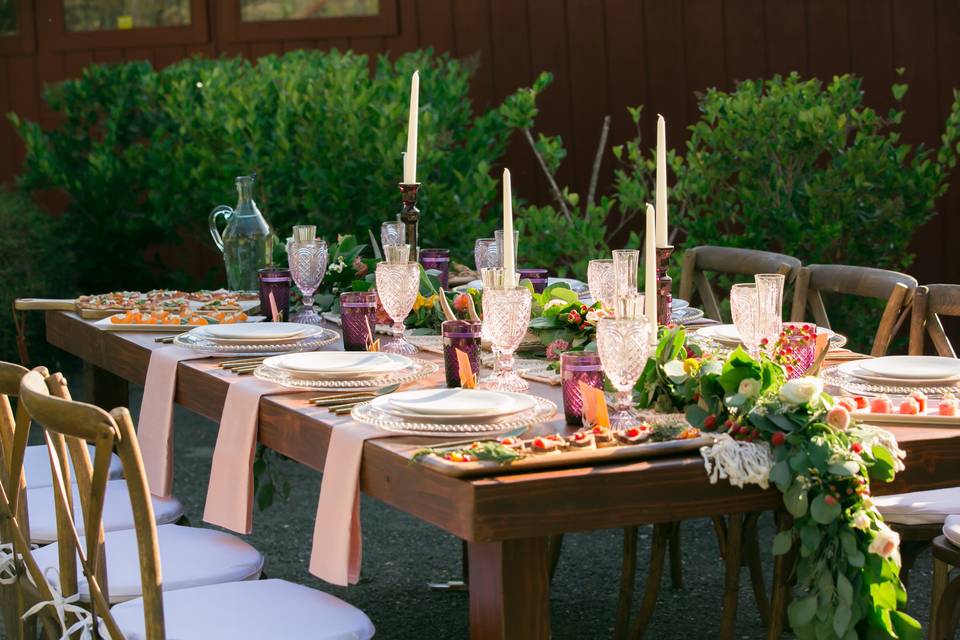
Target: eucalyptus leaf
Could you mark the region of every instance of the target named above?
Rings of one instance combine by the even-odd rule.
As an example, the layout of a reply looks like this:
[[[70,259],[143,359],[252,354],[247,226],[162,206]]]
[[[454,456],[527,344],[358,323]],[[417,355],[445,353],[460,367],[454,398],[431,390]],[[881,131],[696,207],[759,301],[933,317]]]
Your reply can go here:
[[[777,533],[773,540],[772,551],[774,556],[784,555],[789,551],[792,545],[792,533],[789,531],[782,531]]]
[[[807,491],[800,482],[794,481],[784,495],[784,504],[788,511],[795,519],[803,516],[807,513],[808,505]]]
[[[831,498],[832,504],[826,499],[829,497],[824,494],[819,494],[813,500],[810,506],[810,512],[812,517],[821,524],[829,524],[835,520],[840,515],[841,509],[839,502]]]

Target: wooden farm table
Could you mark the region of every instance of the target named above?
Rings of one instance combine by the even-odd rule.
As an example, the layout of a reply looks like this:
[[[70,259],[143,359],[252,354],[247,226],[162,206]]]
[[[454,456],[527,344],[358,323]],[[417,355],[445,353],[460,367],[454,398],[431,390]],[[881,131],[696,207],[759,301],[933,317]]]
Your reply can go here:
[[[468,542],[471,639],[547,639],[549,635],[547,537],[554,534],[760,511],[777,508],[782,500],[776,489],[736,488],[723,481],[711,486],[699,455],[467,479],[457,479],[409,461],[410,448],[430,439],[399,437],[365,442],[360,487],[365,493],[436,526]],[[106,332],[72,313],[48,312],[46,317],[48,342],[84,359],[90,400],[107,408],[127,404],[127,382],[143,385],[151,350],[161,347],[153,339],[159,334]],[[326,411],[304,401],[316,392],[264,397],[260,405],[259,442],[316,470],[322,471],[330,433]],[[908,454],[907,467],[893,483],[874,487],[878,494],[960,485],[960,428],[926,427],[892,427],[892,431]],[[221,414],[230,374],[218,368],[213,358],[179,363],[176,397],[177,403],[216,422]],[[530,391],[561,403],[559,388],[533,382]],[[535,428],[534,432],[568,432],[560,410],[558,419]]]

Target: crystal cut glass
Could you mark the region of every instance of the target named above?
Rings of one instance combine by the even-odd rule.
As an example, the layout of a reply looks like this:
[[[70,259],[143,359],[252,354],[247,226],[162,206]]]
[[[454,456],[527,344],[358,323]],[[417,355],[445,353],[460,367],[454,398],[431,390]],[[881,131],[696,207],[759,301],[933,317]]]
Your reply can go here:
[[[600,320],[597,327],[597,345],[604,372],[616,391],[613,414],[610,416],[611,428],[619,430],[635,425],[639,419],[636,411],[633,407],[633,389],[646,364],[650,349],[650,329],[645,319],[625,319],[605,318]]]
[[[381,245],[384,247],[389,246],[406,244],[406,228],[403,222],[398,221],[391,221],[383,222],[381,226]]]
[[[501,267],[496,238],[480,238],[475,241],[474,253],[476,272],[480,273],[482,269]]]
[[[417,347],[404,339],[404,321],[414,305],[419,288],[420,265],[416,262],[396,263],[380,262],[376,268],[376,281],[377,293],[384,309],[394,322],[393,327],[393,340],[382,346],[382,351],[406,355],[412,355],[418,352]]]
[[[288,239],[287,248],[288,262],[292,278],[303,296],[302,303],[303,307],[299,313],[292,318],[293,322],[308,324],[322,324],[322,319],[314,308],[314,294],[319,287],[325,274],[328,261],[328,248],[326,242],[320,238],[307,242],[299,242],[293,239]]]
[[[605,309],[613,309],[616,296],[616,283],[613,259],[596,259],[590,261],[588,267],[588,285],[591,296],[595,302],[600,302]]]
[[[781,274],[756,274],[755,279],[758,308],[757,329],[760,345],[771,352],[780,335],[783,327],[782,316],[782,306],[783,290],[785,282],[785,276]]]
[[[532,298],[528,288],[514,287],[498,289],[484,287],[482,300],[483,316],[483,335],[489,338],[495,355],[494,372],[480,383],[483,388],[500,391],[524,392],[529,388],[529,384],[514,372],[514,353],[526,333],[529,324]]]
[[[612,251],[613,261],[612,259],[615,276],[615,297],[619,298],[638,291],[638,279],[637,275],[639,260],[639,250],[614,250]]]
[[[757,357],[760,343],[759,326],[759,309],[756,284],[750,283],[743,284],[736,284],[731,288],[730,301],[732,319],[740,337],[740,341],[752,357]]]

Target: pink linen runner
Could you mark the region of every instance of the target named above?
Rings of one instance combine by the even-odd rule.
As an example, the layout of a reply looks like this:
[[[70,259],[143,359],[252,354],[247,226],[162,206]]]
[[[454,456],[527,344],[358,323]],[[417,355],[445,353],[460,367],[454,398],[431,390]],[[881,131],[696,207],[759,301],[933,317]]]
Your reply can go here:
[[[333,423],[324,468],[317,511],[309,569],[310,573],[328,582],[341,586],[356,584],[359,578],[362,554],[362,541],[360,523],[360,500],[359,479],[364,443],[368,439],[396,436],[372,426],[356,422],[349,419],[343,422]]]
[[[217,440],[212,460],[211,471],[203,517],[203,521],[245,534],[251,533],[254,489],[253,464],[257,440],[259,405],[262,396],[304,392],[304,389],[290,388],[252,377],[232,379],[228,390],[220,420]]]
[[[173,479],[173,433],[172,422],[177,366],[180,361],[207,358],[211,355],[173,346],[165,346],[153,350],[150,356],[138,424],[137,433],[149,487],[152,494],[165,498],[171,495]]]

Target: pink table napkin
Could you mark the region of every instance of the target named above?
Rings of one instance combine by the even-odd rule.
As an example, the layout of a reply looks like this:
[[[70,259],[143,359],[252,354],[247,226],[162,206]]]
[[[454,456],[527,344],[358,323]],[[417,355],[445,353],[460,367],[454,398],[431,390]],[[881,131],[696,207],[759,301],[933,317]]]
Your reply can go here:
[[[152,350],[149,361],[137,431],[150,492],[159,497],[167,497],[171,495],[173,479],[173,433],[172,422],[177,366],[180,361],[207,358],[211,355],[173,346],[166,346]]]
[[[360,500],[359,479],[364,443],[368,439],[388,437],[395,435],[372,426],[348,420],[333,425],[325,462],[317,511],[309,569],[310,573],[330,583],[342,586],[356,584],[359,578],[362,554],[362,541],[360,525]]]
[[[203,520],[210,523],[244,534],[251,534],[254,491],[253,464],[257,439],[259,404],[262,396],[303,392],[303,389],[290,388],[255,378],[239,378],[231,381],[220,420],[217,440],[214,451]]]

